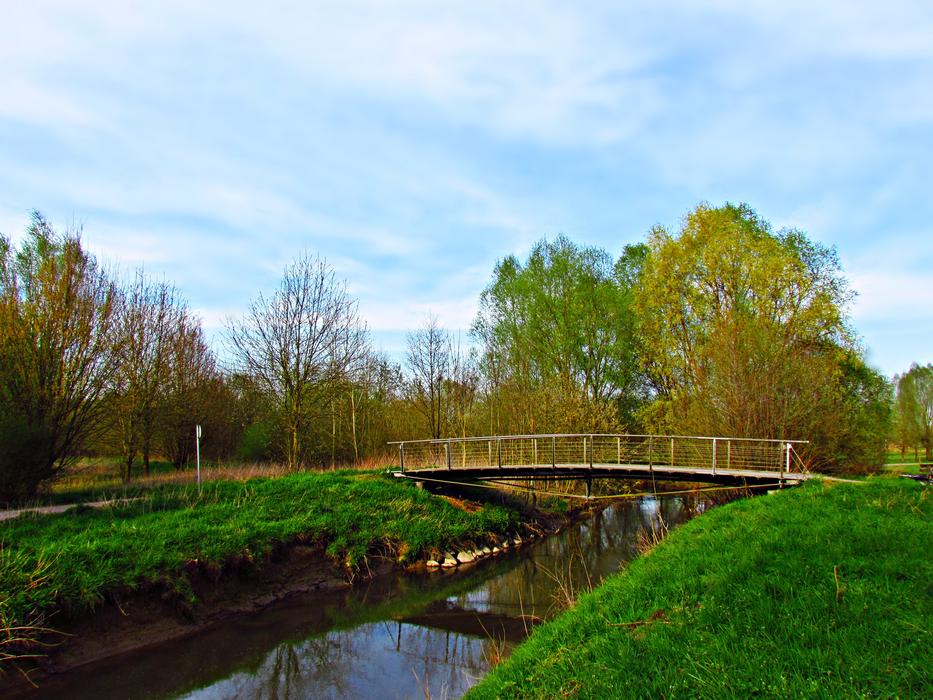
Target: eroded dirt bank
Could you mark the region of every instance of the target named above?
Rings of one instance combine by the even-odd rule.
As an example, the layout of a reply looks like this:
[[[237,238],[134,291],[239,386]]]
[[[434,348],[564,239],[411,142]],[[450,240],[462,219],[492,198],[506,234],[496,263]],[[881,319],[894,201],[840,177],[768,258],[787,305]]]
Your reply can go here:
[[[270,557],[260,565],[245,558],[231,558],[221,568],[209,568],[197,562],[190,562],[185,572],[191,591],[182,593],[167,584],[149,583],[139,589],[112,596],[89,616],[71,617],[63,610],[48,623],[59,632],[45,638],[50,645],[45,656],[28,669],[32,681],[43,684],[68,671],[119,662],[119,657],[168,642],[201,633],[235,616],[249,615],[291,596],[325,594],[382,576],[399,575],[403,570],[428,573],[427,560],[443,559],[444,551],[429,552],[420,562],[400,564],[398,549],[390,544],[370,553],[364,566],[352,573],[326,555],[323,544],[299,540],[279,545]],[[476,561],[495,555],[492,550],[504,552],[555,532],[580,514],[557,515],[539,512],[525,515],[518,531],[509,536],[491,534],[485,539],[451,544],[445,551],[452,554],[467,553],[473,558],[456,564],[458,568],[468,568]],[[22,676],[11,670],[0,681],[0,698],[15,698],[31,687]]]

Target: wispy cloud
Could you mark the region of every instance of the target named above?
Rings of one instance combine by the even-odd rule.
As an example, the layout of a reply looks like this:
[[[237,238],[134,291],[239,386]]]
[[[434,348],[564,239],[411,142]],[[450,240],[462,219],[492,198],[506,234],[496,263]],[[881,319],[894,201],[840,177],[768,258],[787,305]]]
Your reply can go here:
[[[102,256],[173,278],[212,327],[260,291],[273,289],[286,262],[301,249],[319,251],[346,277],[372,327],[393,340],[431,311],[450,327],[467,327],[496,260],[509,253],[525,254],[535,239],[562,232],[617,252],[657,222],[672,224],[697,201],[746,200],[779,225],[798,226],[841,250],[860,295],[854,310],[858,323],[924,318],[929,266],[902,276],[904,260],[885,256],[880,240],[891,235],[916,257],[931,258],[933,207],[924,189],[933,150],[933,17],[928,2],[897,0],[876,6],[842,1],[594,3],[584,9],[557,2],[432,2],[220,3],[38,0],[4,7],[0,36],[0,230],[21,229],[32,206],[61,222],[84,221],[86,239]],[[880,365],[893,372],[904,357],[888,349],[889,332],[868,337]]]

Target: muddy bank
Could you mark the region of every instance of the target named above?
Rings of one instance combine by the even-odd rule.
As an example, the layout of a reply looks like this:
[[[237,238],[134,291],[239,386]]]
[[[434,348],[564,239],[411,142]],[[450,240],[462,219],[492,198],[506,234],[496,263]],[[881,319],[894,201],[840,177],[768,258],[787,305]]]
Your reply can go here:
[[[110,597],[90,615],[69,617],[64,610],[48,622],[60,633],[47,636],[47,655],[28,669],[32,680],[38,683],[54,682],[54,677],[70,671],[120,663],[118,658],[169,642],[204,633],[235,618],[256,613],[290,597],[328,594],[380,578],[407,572],[432,575],[428,562],[453,554],[456,569],[466,569],[483,559],[512,551],[554,532],[580,515],[580,511],[564,516],[539,512],[526,518],[518,531],[509,536],[492,534],[481,540],[452,544],[441,550],[426,553],[424,560],[401,564],[399,547],[388,545],[370,553],[363,567],[351,573],[325,553],[325,544],[297,540],[279,545],[271,556],[260,564],[244,558],[230,558],[222,567],[213,568],[191,561],[184,571],[191,592],[180,593],[177,586],[155,582]],[[31,687],[12,668],[0,680],[0,698],[14,697]]]
[[[417,567],[387,566],[390,571],[336,590],[291,595],[253,612],[226,615],[187,636],[41,678],[40,689],[11,695],[32,700],[94,700],[136,698],[140,700],[289,697],[356,698],[387,697],[459,697],[513,651],[538,623],[557,615],[578,593],[589,589],[636,557],[645,538],[662,522],[669,528],[694,516],[708,507],[696,498],[683,494],[671,497],[627,499],[599,506],[584,517],[572,517],[556,534],[532,538],[522,534],[523,546],[509,548],[480,562],[425,573]],[[460,541],[464,548],[481,543]],[[433,554],[423,549],[421,558]]]
[[[70,617],[63,611],[47,623],[58,632],[45,636],[46,655],[27,669],[34,682],[40,683],[52,676],[81,667],[113,662],[117,657],[202,632],[234,616],[253,613],[287,597],[304,593],[336,591],[353,585],[346,573],[324,554],[323,548],[296,542],[282,548],[260,568],[244,562],[230,561],[221,570],[211,571],[192,563],[185,572],[197,603],[190,602],[166,584],[148,583],[136,591],[129,591],[113,596],[89,615]],[[7,675],[0,680],[0,698],[11,697],[31,687],[14,669],[7,669]],[[394,568],[390,561],[374,561],[370,568],[372,576],[388,573]]]

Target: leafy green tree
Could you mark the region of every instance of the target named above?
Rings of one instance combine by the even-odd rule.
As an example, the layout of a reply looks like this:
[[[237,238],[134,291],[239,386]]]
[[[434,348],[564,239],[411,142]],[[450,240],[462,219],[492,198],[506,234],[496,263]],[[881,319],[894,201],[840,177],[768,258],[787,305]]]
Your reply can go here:
[[[840,383],[839,406],[835,414],[844,417],[848,420],[839,426],[842,430],[837,441],[836,463],[863,467],[862,471],[868,471],[885,462],[887,439],[893,425],[893,388],[889,380],[867,364],[855,353],[847,353],[843,361]]]
[[[901,445],[902,455],[906,447],[911,447],[924,446],[926,461],[933,459],[933,364],[921,365],[913,364],[908,372],[895,378],[897,389],[895,406],[898,438]]]
[[[524,264],[512,255],[496,264],[493,280],[481,295],[479,315],[474,323],[474,333],[484,344],[486,374],[495,378],[496,391],[512,394],[508,403],[518,413],[517,430],[556,429],[595,430],[630,420],[632,400],[641,387],[634,347],[631,288],[625,284],[626,263],[615,267],[609,254],[599,248],[578,246],[562,235],[553,241],[538,241]]]
[[[0,499],[28,497],[78,455],[83,445],[100,430],[104,422],[104,394],[109,390],[119,358],[119,338],[116,332],[117,290],[114,283],[82,247],[78,230],[59,233],[36,211],[24,240],[16,251],[7,238],[0,237],[0,425]]]
[[[874,405],[878,375],[865,367],[849,326],[845,310],[851,296],[834,250],[810,241],[802,232],[793,230],[776,232],[748,206],[727,204],[716,209],[703,204],[687,215],[677,234],[656,226],[649,235],[650,253],[644,263],[636,298],[642,358],[658,396],[649,419],[665,428],[704,434],[768,437],[777,439],[808,438],[813,442],[812,460],[826,467],[854,461],[871,461],[884,437],[885,425],[875,425],[873,447],[851,455],[857,416],[881,415],[860,401]]]

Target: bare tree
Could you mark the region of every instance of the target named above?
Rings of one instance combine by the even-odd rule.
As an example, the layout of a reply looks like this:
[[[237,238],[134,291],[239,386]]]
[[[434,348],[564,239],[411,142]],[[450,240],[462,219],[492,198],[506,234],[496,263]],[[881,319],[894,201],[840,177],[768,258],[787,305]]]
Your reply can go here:
[[[357,305],[347,292],[345,283],[337,281],[333,270],[323,258],[304,253],[287,267],[279,288],[271,298],[261,295],[253,301],[244,317],[238,322],[228,322],[227,341],[238,370],[253,377],[266,389],[277,404],[285,430],[284,450],[288,466],[293,469],[304,463],[306,451],[304,437],[312,411],[327,406],[335,388],[365,354],[367,333],[358,316]]]
[[[194,448],[194,424],[212,423],[206,437],[209,442],[216,442],[217,432],[230,430],[233,426],[224,426],[225,421],[220,420],[228,415],[231,409],[222,405],[223,399],[231,393],[224,390],[223,377],[217,369],[214,356],[206,342],[200,321],[185,311],[181,316],[172,336],[172,341],[165,374],[165,383],[161,405],[159,425],[160,443],[163,452],[176,469],[180,469],[189,459]]]
[[[460,437],[466,437],[469,431],[469,425],[473,407],[476,401],[480,386],[480,373],[478,357],[475,350],[462,347],[459,335],[455,340],[451,339],[450,369],[449,378],[446,384],[447,401],[450,415],[449,423],[455,427]]]
[[[174,288],[165,282],[149,283],[140,269],[124,295],[120,316],[120,344],[121,352],[115,384],[115,420],[123,459],[122,474],[125,483],[131,478],[133,460],[141,453],[146,475],[150,473],[150,460],[156,426],[157,414],[167,387],[169,365],[185,309]]]
[[[448,333],[438,325],[437,318],[431,315],[422,328],[408,333],[406,358],[410,376],[408,388],[410,398],[417,409],[425,418],[432,438],[439,439],[446,427],[444,400],[444,382],[450,374],[452,349]]]

